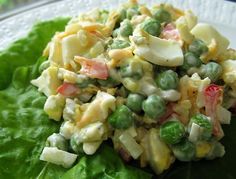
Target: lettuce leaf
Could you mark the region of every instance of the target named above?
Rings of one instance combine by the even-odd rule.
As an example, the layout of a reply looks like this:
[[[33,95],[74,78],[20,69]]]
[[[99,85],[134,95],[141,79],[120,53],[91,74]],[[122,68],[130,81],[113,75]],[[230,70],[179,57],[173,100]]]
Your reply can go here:
[[[39,74],[38,69],[40,64],[46,59],[40,56],[45,46],[55,32],[62,30],[69,19],[67,18],[62,18],[51,21],[43,22],[36,25],[26,38],[19,40],[10,46],[7,50],[0,52],[0,89],[2,89],[0,92],[0,178],[28,178],[49,179],[70,178],[74,177],[79,178],[106,178],[150,178],[151,175],[139,169],[124,165],[113,149],[105,146],[94,156],[83,156],[76,166],[71,169],[65,169],[59,166],[40,161],[39,157],[45,143],[46,138],[54,132],[58,132],[60,124],[50,120],[43,110],[43,108],[46,98],[43,94],[39,93],[35,87],[30,84],[30,80],[36,78]]]
[[[128,166],[125,166],[120,158],[114,151],[112,148],[106,145],[102,145],[96,154],[92,156],[85,156],[79,159],[79,163],[76,165],[62,176],[62,179],[69,179],[73,178],[86,179],[94,179],[92,178],[101,179],[124,179],[128,178],[131,179],[135,179],[139,178],[146,179],[151,178],[152,175],[136,168]]]
[[[64,28],[69,19],[70,18],[59,18],[54,20],[50,21],[43,22],[36,24],[28,35],[28,36],[19,40],[15,42],[9,47],[5,50],[0,52],[0,90],[3,89],[7,88],[10,84],[11,83],[12,75],[15,69],[20,66],[30,65],[34,64],[41,55],[43,50],[52,37],[56,31],[62,31]]]
[[[0,92],[0,178],[35,178],[42,169],[45,164],[38,160],[46,139],[50,134],[58,130],[59,124],[56,123],[48,119],[47,115],[43,112],[43,107],[46,97],[39,93],[36,88],[30,85],[30,80],[38,76],[38,68],[41,62],[46,59],[42,58],[36,63],[41,54],[43,49],[56,31],[62,31],[69,19],[67,18],[63,18],[41,23],[36,25],[26,38],[19,40],[11,45],[7,50],[0,52],[0,89],[5,89]],[[33,66],[27,66],[27,65],[36,64]]]

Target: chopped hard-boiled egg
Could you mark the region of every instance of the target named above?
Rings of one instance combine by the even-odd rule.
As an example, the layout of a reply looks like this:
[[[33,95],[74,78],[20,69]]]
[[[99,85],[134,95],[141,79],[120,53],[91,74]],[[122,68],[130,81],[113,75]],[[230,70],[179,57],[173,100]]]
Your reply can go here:
[[[214,52],[217,52],[213,55],[216,57],[221,54],[225,52],[229,45],[229,40],[227,39],[222,35],[212,26],[208,24],[204,23],[198,23],[191,31],[191,32],[195,37],[195,38],[199,39],[203,41],[208,45],[210,45],[214,39],[215,43],[216,41],[216,46],[217,50]]]
[[[54,164],[64,166],[62,167],[68,168],[72,166],[75,161],[77,157],[77,155],[72,153],[67,152],[62,150],[60,150],[55,147],[44,147],[44,148],[41,154],[40,159],[40,160],[52,163]]]
[[[154,36],[150,35],[147,34],[145,43],[139,44],[135,43],[135,38],[137,38],[135,35],[130,38],[135,48],[134,53],[139,56],[150,62],[151,62],[157,65],[173,67],[182,65],[183,63],[183,53],[181,47],[179,43],[175,41],[162,39]]]
[[[65,103],[65,97],[61,96],[63,95],[58,94],[56,95],[52,95],[48,97],[46,102],[45,103],[44,107],[44,111],[48,114],[49,118],[53,119],[57,121],[59,121],[61,119]]]
[[[43,92],[47,97],[51,95],[55,95],[58,87],[62,84],[61,80],[59,80],[57,74],[58,76],[58,68],[56,67],[50,66],[50,67],[46,69],[42,72],[41,76],[34,80],[31,80],[31,82],[33,85],[38,87],[38,91]]]
[[[119,138],[120,141],[129,152],[131,156],[135,159],[136,159],[142,154],[143,150],[142,148],[135,140],[128,132],[125,132],[121,134]]]

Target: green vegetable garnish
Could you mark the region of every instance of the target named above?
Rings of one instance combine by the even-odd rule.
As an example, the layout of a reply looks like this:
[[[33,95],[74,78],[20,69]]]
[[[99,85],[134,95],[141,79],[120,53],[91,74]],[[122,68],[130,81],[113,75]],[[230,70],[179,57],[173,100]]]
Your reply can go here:
[[[128,77],[138,80],[143,76],[143,71],[142,66],[129,64],[125,66],[122,66],[119,71],[122,77]]]
[[[132,111],[137,112],[141,112],[142,108],[142,103],[144,99],[144,96],[143,96],[139,94],[135,94],[131,93],[130,95],[129,93],[126,104]]]
[[[176,120],[172,120],[174,121],[168,121],[161,125],[160,130],[160,138],[165,142],[168,144],[174,144],[178,143],[184,136],[185,134],[185,129],[182,123]]]
[[[127,106],[123,105],[119,107],[108,117],[108,121],[111,125],[113,127],[117,129],[125,129],[129,128],[132,124],[134,120],[134,118],[132,112]]]
[[[201,138],[204,140],[206,140],[210,138],[212,134],[213,126],[211,122],[208,117],[202,114],[196,114],[195,116],[191,117],[189,125],[190,125],[190,128],[193,123],[194,123],[198,125],[202,128]]]
[[[160,117],[165,113],[166,107],[165,101],[159,96],[157,95],[150,95],[152,96],[148,96],[148,97],[144,102],[143,100],[142,107],[142,108],[146,115],[151,118],[156,119]]]
[[[160,22],[152,18],[145,20],[141,25],[141,27],[143,30],[151,35],[155,36],[159,36],[161,32],[161,27]]]
[[[133,29],[132,25],[129,20],[124,20],[121,24],[119,31],[121,36],[125,37],[129,37],[127,36],[132,35]]]
[[[76,132],[74,135],[73,134],[70,140],[70,146],[72,150],[76,153],[84,153],[83,148],[83,143],[81,143],[78,139]]]
[[[68,145],[66,140],[62,135],[54,133],[55,134],[50,135],[47,139],[46,144],[46,146],[51,147],[57,147],[58,149],[66,151],[68,149]]]
[[[129,42],[122,40],[114,40],[112,44],[110,46],[111,49],[122,49],[130,46]]]
[[[138,10],[138,7],[133,7],[128,9],[127,9],[126,13],[126,17],[129,19],[132,19],[133,16],[138,15],[140,14]]]
[[[200,76],[203,78],[209,77],[212,82],[216,82],[220,77],[223,71],[222,67],[218,63],[212,62],[210,62],[206,64],[201,66],[200,71]]]
[[[181,140],[178,144],[172,145],[172,149],[175,156],[178,160],[183,161],[190,161],[194,159],[196,151],[196,149],[195,145],[186,139]]]
[[[178,74],[172,70],[168,70],[158,74],[155,80],[158,87],[159,87],[164,90],[172,89],[176,89],[178,87],[179,81]]]
[[[153,15],[153,17],[161,23],[166,22],[166,23],[171,22],[171,18],[172,20],[171,15],[168,11],[167,11],[162,8],[157,10],[156,10]]]
[[[202,54],[207,52],[208,51],[208,47],[207,46],[202,40],[197,39],[193,41],[189,46],[189,51],[193,53],[198,56],[202,55]]]
[[[105,80],[97,80],[98,82],[101,86],[112,87],[116,86],[120,84],[121,83],[110,76]]]
[[[199,57],[195,55],[195,54],[191,52],[187,52],[186,54],[185,52],[184,58],[184,62],[182,66],[181,67],[186,70],[190,69],[192,67],[196,67],[196,68],[200,67],[202,63]]]

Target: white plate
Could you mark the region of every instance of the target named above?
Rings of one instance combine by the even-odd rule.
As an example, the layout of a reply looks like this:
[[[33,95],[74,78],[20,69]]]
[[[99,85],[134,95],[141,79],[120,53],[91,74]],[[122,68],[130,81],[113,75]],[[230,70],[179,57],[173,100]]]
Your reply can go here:
[[[14,16],[0,22],[0,50],[4,49],[11,43],[21,37],[25,36],[32,26],[36,22],[44,20],[52,19],[59,16],[73,16],[77,15],[82,12],[90,10],[94,8],[111,9],[117,8],[118,5],[127,1],[123,0],[65,0],[61,1],[36,8],[30,10],[20,14]],[[221,0],[140,0],[140,3],[146,3],[150,6],[161,2],[166,2],[171,4],[182,9],[191,9],[198,16],[200,21],[208,22],[212,24],[223,34],[231,41],[231,47],[236,48],[236,40],[236,3],[229,2]]]

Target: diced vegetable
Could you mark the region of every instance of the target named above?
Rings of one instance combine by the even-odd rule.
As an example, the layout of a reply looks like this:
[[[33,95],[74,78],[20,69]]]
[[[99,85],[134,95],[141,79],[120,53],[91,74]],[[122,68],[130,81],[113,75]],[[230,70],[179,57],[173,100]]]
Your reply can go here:
[[[112,44],[110,46],[111,49],[122,49],[130,46],[129,42],[122,40],[114,40]]]
[[[158,77],[157,75],[155,82],[156,81],[157,86],[164,90],[175,89],[178,87],[179,80],[178,78],[178,74],[175,72],[171,70],[168,70],[163,72],[159,74],[158,73]]]
[[[146,115],[150,117],[150,118],[157,119],[162,116],[165,112],[166,108],[166,105],[164,101],[160,96],[156,95],[150,95],[144,102],[143,100],[142,107],[142,108]]]
[[[172,149],[175,156],[178,160],[183,161],[190,161],[194,159],[196,151],[196,149],[195,145],[186,139],[181,140],[179,143],[178,143],[172,146]]]
[[[129,20],[124,20],[121,24],[119,31],[120,35],[125,37],[129,37],[127,36],[132,35],[133,29],[132,25]]]
[[[191,117],[189,125],[190,129],[190,137],[193,129],[194,131],[194,124],[198,125],[200,127],[198,131],[195,132],[198,133],[199,138],[197,139],[200,140],[207,140],[212,136],[213,126],[209,118],[206,116],[202,114],[198,114],[196,115],[192,117]]]
[[[166,22],[167,23],[171,21],[172,20],[171,15],[169,12],[162,8],[161,8],[157,10],[153,13],[153,17],[161,23]]]
[[[160,130],[160,136],[161,140],[162,140],[168,144],[175,144],[179,142],[184,137],[185,133],[185,129],[182,123],[177,120],[170,120],[161,125]]]
[[[128,65],[124,66],[121,67],[119,71],[119,72],[122,78],[123,77],[128,77],[138,80],[141,78],[142,78],[142,77],[144,73],[142,67],[143,66],[139,63],[134,62],[136,61],[131,61]]]
[[[103,80],[108,78],[109,74],[108,75],[108,70],[107,66],[105,62],[101,60],[90,59],[80,56],[75,56],[74,60],[81,65],[80,73],[83,74],[84,74],[92,78],[94,78],[103,79]]]
[[[116,86],[120,84],[121,83],[110,76],[105,80],[98,80],[98,82],[101,86],[112,87]]]
[[[125,132],[124,133],[120,135],[119,139],[124,146],[129,152],[131,156],[135,159],[136,159],[142,154],[143,150],[142,148],[129,133]]]
[[[46,146],[49,147],[55,147],[59,149],[60,150],[66,151],[68,149],[68,145],[67,142],[63,136],[59,134],[54,133],[48,137],[46,142]]]
[[[206,65],[202,65],[200,69],[200,74],[202,78],[207,78],[205,77],[211,78],[209,79],[213,82],[216,82],[220,77],[222,74],[222,68],[218,63],[212,62],[207,63]]]
[[[141,112],[142,108],[142,103],[144,99],[144,96],[143,96],[139,94],[130,93],[128,96],[126,104],[128,108],[129,107],[132,111],[137,112]]]
[[[79,92],[79,88],[75,85],[74,84],[66,83],[65,82],[60,86],[58,87],[57,92],[64,96],[69,97],[74,96]]]
[[[109,122],[111,126],[117,129],[125,129],[129,128],[132,124],[134,120],[134,118],[132,112],[127,106],[123,105],[119,107],[108,117],[108,122]]]
[[[139,12],[137,7],[134,7],[127,9],[126,13],[126,17],[129,19],[132,19],[133,16],[139,15]]]
[[[199,57],[197,57],[194,53],[190,52],[186,52],[188,53],[185,53],[184,58],[184,62],[182,66],[180,67],[186,70],[190,69],[192,67],[197,67],[197,68],[201,66],[202,63]]]
[[[189,46],[189,51],[193,53],[198,56],[202,55],[202,54],[207,52],[208,51],[208,47],[207,46],[202,40],[197,39],[193,41]]]
[[[62,167],[68,168],[72,166],[75,161],[77,157],[77,155],[67,152],[60,150],[55,147],[44,147],[44,148],[41,154],[40,159],[41,160],[49,162],[54,164],[64,166]]]
[[[214,84],[211,84],[207,86],[204,91],[205,101],[205,107],[206,115],[209,116],[210,116],[212,124],[213,124],[213,133],[216,137],[220,138],[223,137],[224,134],[220,124],[218,120],[216,115],[217,105],[219,105],[222,101],[223,94],[223,90],[222,87],[218,86]]]
[[[161,26],[159,22],[154,19],[150,18],[146,20],[141,24],[141,27],[144,31],[153,36],[159,36],[161,32]]]
[[[78,138],[78,134],[76,133],[72,135],[70,139],[70,146],[72,150],[76,153],[83,153],[84,152],[83,149],[83,144]]]

